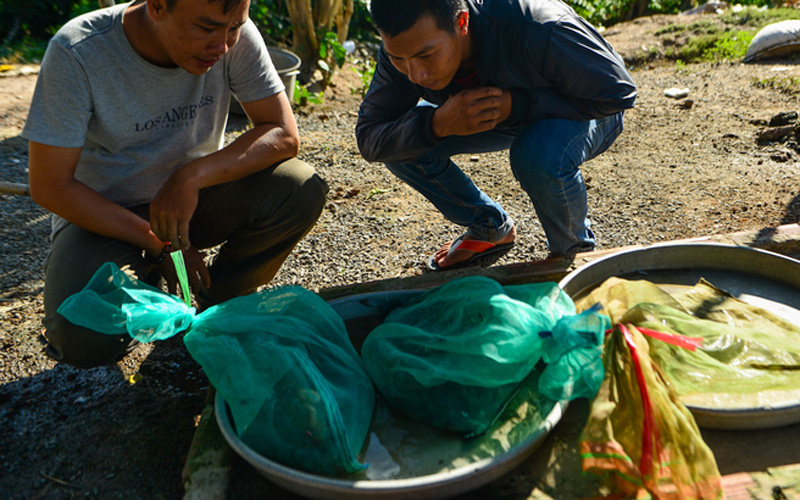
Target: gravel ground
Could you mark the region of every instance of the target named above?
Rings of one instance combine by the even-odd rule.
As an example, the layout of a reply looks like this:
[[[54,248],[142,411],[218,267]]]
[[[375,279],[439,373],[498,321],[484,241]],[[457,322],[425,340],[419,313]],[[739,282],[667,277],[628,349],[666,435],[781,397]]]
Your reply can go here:
[[[180,470],[206,395],[207,381],[179,341],[142,346],[117,366],[83,371],[56,365],[42,354],[40,339],[42,308],[42,267],[48,247],[48,215],[27,197],[0,195],[0,421],[5,430],[0,437],[0,498],[174,498],[182,494]],[[663,45],[654,29],[679,19],[659,16],[616,26],[605,35],[634,67],[632,73],[641,93],[636,108],[626,114],[626,131],[607,153],[583,166],[599,249],[740,231],[762,231],[799,220],[797,158],[800,150],[793,135],[771,142],[758,142],[757,135],[775,114],[799,110],[796,96],[755,82],[800,78],[800,70],[794,61],[775,61],[765,64],[700,64],[680,68],[653,58]],[[328,287],[424,274],[424,259],[461,230],[443,219],[424,199],[394,178],[381,164],[369,164],[360,157],[353,135],[359,98],[350,91],[361,86],[357,75],[347,67],[338,73],[322,104],[297,110],[303,141],[301,157],[315,167],[331,186],[329,201],[317,225],[290,256],[272,285],[298,284],[316,291]],[[504,153],[459,158],[460,164],[488,194],[501,201],[517,223],[519,243],[494,264],[498,265],[542,259],[548,254],[540,225],[527,198],[512,177]],[[0,78],[0,181],[26,183],[27,145],[18,137],[35,76]],[[281,499],[292,497],[252,475],[252,469],[237,461],[233,497],[246,498],[253,488]],[[499,487],[504,497],[515,498],[537,486],[526,474],[509,477]],[[664,96],[664,88],[690,88],[689,98],[677,101]]]

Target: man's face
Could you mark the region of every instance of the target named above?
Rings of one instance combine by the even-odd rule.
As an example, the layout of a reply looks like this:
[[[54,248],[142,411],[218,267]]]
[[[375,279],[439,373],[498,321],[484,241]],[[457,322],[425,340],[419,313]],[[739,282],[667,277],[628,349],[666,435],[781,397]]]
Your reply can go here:
[[[456,33],[439,29],[433,17],[427,14],[422,16],[410,29],[393,37],[381,33],[385,50],[394,66],[414,83],[433,90],[440,90],[448,86],[461,65],[464,49],[463,42],[467,32],[467,12],[462,12],[456,22]]]
[[[191,74],[200,75],[206,73],[238,40],[241,28],[247,19],[250,0],[244,0],[233,10],[223,14],[223,1],[210,2],[206,0],[178,0],[171,11],[167,11],[162,0],[155,0],[147,3],[162,5],[161,9],[155,8],[151,9],[151,16],[156,22],[156,35],[165,53],[173,63]]]

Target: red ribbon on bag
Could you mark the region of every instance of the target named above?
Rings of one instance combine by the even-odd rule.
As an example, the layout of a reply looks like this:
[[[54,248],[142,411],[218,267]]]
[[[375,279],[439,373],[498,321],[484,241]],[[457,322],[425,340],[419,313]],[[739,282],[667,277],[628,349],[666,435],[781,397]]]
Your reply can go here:
[[[642,435],[642,452],[640,460],[639,469],[643,477],[648,477],[653,473],[652,466],[653,446],[660,441],[655,425],[652,405],[640,361],[637,348],[630,332],[625,325],[619,324],[618,326],[629,348],[631,355],[642,400],[642,404],[644,416]]]
[[[656,454],[660,453],[660,433],[656,425],[652,405],[647,388],[636,345],[628,328],[623,324],[617,324],[630,350],[641,395],[644,416],[642,438],[642,453],[639,466],[640,472],[646,477],[652,474],[652,459],[655,447]],[[640,333],[673,345],[693,351],[702,345],[703,339],[699,337],[686,337],[682,335],[666,333],[639,327],[635,327]]]
[[[693,352],[703,344],[703,337],[688,337],[681,335],[662,332],[639,327],[636,327],[638,331],[653,338],[666,342],[673,345],[687,349]]]
[[[670,344],[673,345],[684,348],[693,352],[699,347],[701,347],[704,339],[701,337],[689,337],[677,334],[666,333],[636,326],[637,330],[643,334]],[[606,330],[606,334],[609,334],[613,329]]]

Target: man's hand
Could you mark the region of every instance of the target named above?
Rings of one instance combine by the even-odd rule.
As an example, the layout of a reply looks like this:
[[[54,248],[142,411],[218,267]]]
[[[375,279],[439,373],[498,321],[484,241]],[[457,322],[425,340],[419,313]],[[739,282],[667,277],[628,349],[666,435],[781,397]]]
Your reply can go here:
[[[150,205],[150,222],[153,233],[163,241],[172,243],[173,248],[185,250],[191,247],[189,232],[189,224],[197,207],[199,194],[199,188],[189,181],[186,172],[190,171],[187,164],[171,176],[158,192]]]
[[[511,92],[494,87],[482,87],[471,89],[466,89],[452,96],[434,112],[432,124],[433,132],[436,137],[442,138],[452,135],[469,135],[493,129],[497,124],[507,119],[511,112]]]
[[[210,275],[204,261],[205,255],[201,252],[194,248],[183,249],[183,256],[187,272],[189,284],[192,291],[195,295],[200,289],[207,289],[211,283]],[[168,257],[164,259],[159,263],[158,270],[167,282],[167,288],[170,293],[177,294],[179,289],[179,283],[176,270],[172,259]]]

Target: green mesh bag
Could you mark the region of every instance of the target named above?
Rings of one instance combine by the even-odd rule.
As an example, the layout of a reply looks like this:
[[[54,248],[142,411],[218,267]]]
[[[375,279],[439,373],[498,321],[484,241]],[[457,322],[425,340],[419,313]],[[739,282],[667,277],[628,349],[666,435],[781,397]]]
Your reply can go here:
[[[352,473],[365,468],[357,460],[371,422],[375,396],[374,389],[349,338],[343,321],[329,305],[317,295],[298,286],[291,286],[236,298],[209,309],[196,318],[184,341],[191,354],[203,367],[212,383],[229,405],[237,432],[243,441],[260,454],[284,464],[311,472],[329,474]]]
[[[564,316],[556,322],[551,335],[539,333],[546,338],[543,347],[542,360],[547,364],[539,380],[538,389],[541,394],[555,401],[594,397],[603,381],[604,373],[602,354],[605,333],[611,326],[608,316],[597,314],[601,307],[595,307],[576,315]]]
[[[74,324],[105,334],[116,335],[127,334],[143,343],[169,338],[189,327],[195,315],[195,309],[187,306],[177,297],[167,293],[127,275],[115,263],[107,262],[100,267],[81,291],[67,298],[59,307],[57,312]]]
[[[561,318],[575,317],[573,301],[553,282],[505,287],[486,277],[468,277],[455,280],[412,299],[409,303],[390,312],[383,323],[367,335],[361,352],[368,374],[389,403],[434,426],[469,436],[481,434],[494,422],[523,380],[546,355],[551,362],[585,353],[599,361],[601,338],[609,324],[607,319],[574,322],[574,327],[594,329],[587,335],[576,334],[568,338],[560,333],[571,328],[566,323],[558,333],[557,324]],[[551,395],[558,399],[567,392],[574,397],[595,393],[603,376],[602,363],[589,363],[585,369],[599,371],[596,375],[564,374],[569,367],[581,370],[577,361],[543,375],[540,386],[549,387]],[[592,311],[584,314],[584,319],[599,315]],[[577,379],[576,387],[563,388]],[[595,384],[590,388],[582,385],[586,381]],[[573,342],[569,347],[561,342]]]
[[[143,342],[168,338],[188,328],[184,341],[190,353],[203,367],[210,381],[228,404],[237,433],[245,444],[265,457],[285,465],[315,473],[336,474],[357,472],[366,468],[356,460],[368,432],[374,407],[375,391],[349,338],[343,321],[329,305],[317,295],[298,286],[269,290],[230,300],[198,315],[178,298],[129,277],[114,264],[108,262],[98,270],[84,289],[66,300],[58,311],[70,321],[106,334],[128,334]]]

